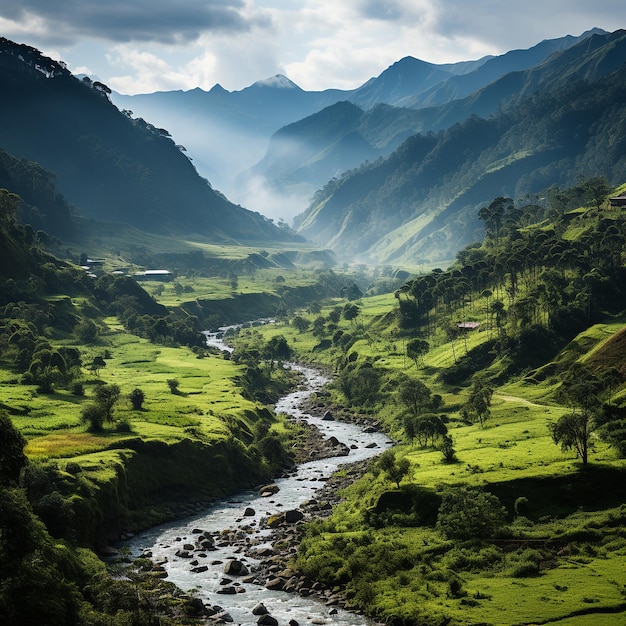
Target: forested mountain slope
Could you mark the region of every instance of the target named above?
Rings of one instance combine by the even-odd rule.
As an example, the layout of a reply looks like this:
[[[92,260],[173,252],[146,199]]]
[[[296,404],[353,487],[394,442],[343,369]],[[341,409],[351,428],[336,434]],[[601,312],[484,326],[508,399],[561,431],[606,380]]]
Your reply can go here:
[[[453,74],[454,66],[448,70],[448,78],[442,79],[443,68],[409,58],[400,61],[345,99],[366,110],[355,109],[351,117],[347,119],[345,103],[331,106],[305,119],[282,128],[273,135],[265,157],[252,169],[252,174],[260,176],[275,189],[283,193],[312,193],[332,178],[369,160],[388,155],[412,134],[443,130],[475,114],[488,117],[534,93],[558,88],[575,77],[595,79],[619,67],[619,60],[624,58],[622,33],[609,34],[595,29],[576,38],[572,37],[546,41],[528,50],[517,50],[484,61],[471,71]],[[364,145],[360,160],[356,150],[345,149],[344,144],[354,145],[355,132]],[[429,76],[439,76],[431,89],[427,89]],[[331,119],[334,133],[327,133]],[[398,94],[410,92],[414,95],[403,97]],[[394,104],[384,106],[375,102],[385,102]]]
[[[543,75],[538,69],[525,83],[539,88],[552,78],[551,90],[533,93],[516,101],[488,119],[473,116],[445,131],[411,137],[385,160],[365,165],[330,182],[316,194],[310,208],[294,222],[299,233],[315,241],[322,241],[349,257],[381,262],[418,262],[450,259],[463,245],[480,238],[482,230],[475,216],[479,205],[497,194],[518,198],[553,185],[569,186],[580,176],[604,175],[614,185],[626,179],[626,71],[615,59],[626,55],[626,34],[622,31],[609,37],[602,46],[594,46],[589,55],[577,55],[571,63],[553,61]],[[555,87],[554,82],[559,73],[563,78]]]
[[[276,228],[264,217],[233,204],[201,178],[190,161],[174,143],[166,130],[156,128],[145,121],[121,113],[108,99],[110,90],[102,83],[76,79],[62,64],[42,56],[37,50],[2,39],[0,43],[0,85],[3,95],[1,106],[0,147],[17,157],[34,161],[55,174],[57,188],[84,215],[104,220],[124,221],[150,232],[169,233],[195,232],[217,239],[278,240],[286,236],[284,231]]]

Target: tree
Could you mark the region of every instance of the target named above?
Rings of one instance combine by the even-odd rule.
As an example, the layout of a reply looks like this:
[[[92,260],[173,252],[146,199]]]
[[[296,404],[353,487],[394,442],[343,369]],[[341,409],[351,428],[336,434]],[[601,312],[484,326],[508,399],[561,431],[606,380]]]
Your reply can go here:
[[[580,412],[563,415],[556,423],[549,424],[550,433],[555,444],[560,445],[563,451],[574,449],[581,460],[583,465],[586,466],[588,462],[589,439],[593,429],[593,422],[589,413]]]
[[[98,377],[101,369],[106,366],[106,362],[102,356],[95,356],[92,362],[89,367],[90,371],[92,371]]]
[[[430,347],[429,343],[427,341],[419,339],[415,339],[406,344],[406,352],[408,357],[414,361],[416,368],[418,367],[418,363],[421,358],[422,360],[424,356],[428,351]]]
[[[300,315],[295,315],[293,318],[291,323],[298,332],[303,333],[309,328],[310,324],[309,320]]]
[[[438,514],[436,527],[449,538],[465,540],[474,538],[485,539],[492,537],[496,531],[504,525],[506,520],[506,512],[496,495],[474,488],[464,487],[455,487],[444,492]]]
[[[589,439],[596,425],[597,419],[602,406],[601,397],[604,391],[602,383],[589,369],[580,363],[576,363],[565,373],[558,395],[573,411],[563,416],[549,427],[552,438],[555,444],[560,445],[563,451],[574,449],[585,467],[588,462]]]
[[[401,480],[410,472],[410,461],[405,457],[398,459],[394,451],[390,449],[388,449],[381,454],[378,460],[377,467],[385,474],[386,478],[396,483],[397,488],[399,488]]]
[[[129,397],[133,410],[138,410],[136,411],[142,410],[145,399],[145,395],[143,391],[139,388],[135,388],[129,395]]]
[[[291,349],[286,339],[282,334],[271,338],[267,343],[263,351],[263,357],[270,360],[272,367],[275,360],[276,361],[281,362],[291,358]]]
[[[6,222],[10,222],[14,221],[21,203],[21,199],[20,196],[10,192],[3,188],[4,189],[0,189],[0,221]]]
[[[167,381],[166,381],[171,393],[174,394],[178,394],[179,382],[177,379],[167,379]]]
[[[82,423],[87,424],[87,427],[90,432],[102,432],[105,419],[105,413],[102,407],[94,403],[90,403],[81,410],[80,418]]]
[[[430,405],[431,399],[431,390],[420,380],[406,379],[400,385],[398,390],[399,398],[401,402],[413,416],[418,416],[424,409]]]
[[[474,421],[479,421],[481,428],[484,427],[485,420],[489,417],[491,401],[494,389],[477,379],[473,385],[468,402],[464,406],[464,412]]]
[[[27,464],[27,458],[23,451],[26,441],[22,435],[15,427],[7,411],[0,408],[0,483],[4,484],[17,482],[21,469]]]
[[[340,291],[341,295],[350,301],[357,300],[363,296],[362,292],[356,283],[353,282],[349,284],[344,286]]]
[[[342,313],[344,318],[352,323],[356,319],[360,313],[360,308],[358,305],[349,303],[344,306]]]
[[[95,398],[97,404],[102,410],[104,414],[104,420],[108,422],[113,422],[113,408],[120,398],[121,393],[118,385],[114,384],[110,384],[108,385],[100,385],[96,390]]]

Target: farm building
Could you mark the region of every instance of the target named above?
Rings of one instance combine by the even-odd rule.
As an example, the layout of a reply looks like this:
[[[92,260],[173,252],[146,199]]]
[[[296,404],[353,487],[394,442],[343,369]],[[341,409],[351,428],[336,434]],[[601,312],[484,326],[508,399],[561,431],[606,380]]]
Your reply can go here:
[[[154,270],[146,270],[146,271],[134,274],[133,277],[138,281],[156,281],[167,282],[172,281],[174,277],[172,272],[168,270],[160,269],[156,269]]]

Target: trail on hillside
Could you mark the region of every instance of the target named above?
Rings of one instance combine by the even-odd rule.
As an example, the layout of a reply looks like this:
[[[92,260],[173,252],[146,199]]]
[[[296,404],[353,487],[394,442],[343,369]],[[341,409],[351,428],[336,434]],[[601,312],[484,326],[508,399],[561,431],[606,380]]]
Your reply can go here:
[[[497,394],[495,397],[506,401],[517,402],[525,405],[537,407],[542,408],[547,408],[548,405],[543,404],[539,404],[517,396],[501,394]]]

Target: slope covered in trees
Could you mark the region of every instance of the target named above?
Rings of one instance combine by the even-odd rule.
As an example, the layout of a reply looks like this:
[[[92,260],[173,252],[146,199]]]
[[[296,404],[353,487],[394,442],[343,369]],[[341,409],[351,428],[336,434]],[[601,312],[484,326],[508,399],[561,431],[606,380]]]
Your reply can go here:
[[[420,262],[450,259],[463,245],[480,238],[480,227],[475,217],[477,208],[496,191],[518,199],[529,193],[536,193],[553,183],[562,186],[572,185],[580,174],[587,176],[604,175],[614,185],[626,179],[624,155],[624,95],[625,71],[617,59],[623,58],[626,35],[619,31],[608,37],[594,36],[582,55],[579,44],[548,61],[531,76],[542,76],[539,82],[528,79],[530,87],[522,93],[543,89],[524,98],[516,96],[510,105],[488,119],[474,116],[439,133],[411,137],[387,158],[345,173],[317,193],[308,209],[294,221],[299,233],[315,241],[323,241],[345,254],[380,262]]]
[[[392,297],[374,296],[349,303],[334,301],[310,317],[298,310],[289,324],[267,332],[283,334],[302,358],[334,367],[335,380],[326,394],[313,399],[315,410],[382,424],[398,444],[369,468],[363,478],[342,493],[343,502],[330,519],[313,522],[305,533],[296,560],[298,574],[344,590],[347,605],[363,610],[381,622],[409,626],[446,624],[571,623],[581,616],[608,624],[620,624],[624,617],[623,585],[615,585],[626,559],[623,537],[626,518],[620,489],[626,470],[626,379],[622,356],[626,309],[624,252],[626,248],[625,212],[604,202],[612,190],[602,178],[591,178],[571,188],[546,191],[542,205],[498,197],[480,207],[477,218],[486,224],[486,238],[461,250],[452,266],[410,278]],[[357,316],[344,314],[355,305]]]
[[[77,79],[60,63],[44,57],[35,49],[3,39],[0,43],[0,83],[4,95],[1,108],[3,122],[0,131],[0,147],[17,157],[35,161],[55,175],[57,188],[83,215],[103,220],[127,222],[149,232],[168,233],[200,233],[217,240],[243,239],[250,240],[283,240],[290,236],[261,215],[232,204],[199,175],[190,161],[172,139],[166,129],[156,128],[145,121],[120,112],[109,100],[110,89],[101,83]]]

